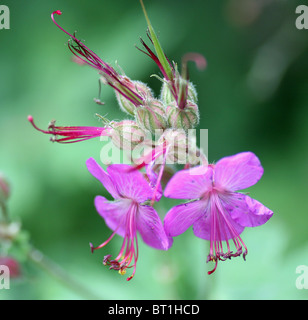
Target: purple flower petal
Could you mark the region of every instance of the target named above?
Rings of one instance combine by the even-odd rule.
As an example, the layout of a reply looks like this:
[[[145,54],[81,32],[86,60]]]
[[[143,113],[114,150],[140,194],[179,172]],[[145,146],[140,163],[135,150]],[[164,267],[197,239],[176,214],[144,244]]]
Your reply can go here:
[[[200,198],[203,194],[211,189],[212,183],[212,179],[213,171],[211,167],[200,166],[189,169],[180,171],[175,174],[168,183],[165,189],[164,194],[166,197],[178,199],[196,199]]]
[[[120,197],[108,173],[105,172],[100,166],[93,158],[89,158],[86,162],[87,167],[89,172],[97,179],[101,182],[106,189],[115,199],[119,199]]]
[[[154,170],[155,161],[153,161],[148,165],[146,167],[146,172],[148,177],[150,181],[150,185],[154,192],[154,190],[155,190],[158,178],[158,175]],[[159,187],[158,185],[156,195],[154,200],[158,202],[161,198],[163,193],[161,184],[159,181]]]
[[[164,226],[167,236],[175,237],[181,234],[187,230],[197,220],[204,214],[207,206],[207,201],[196,200],[188,203],[178,205],[169,210],[166,215],[164,221]]]
[[[137,217],[137,228],[144,242],[148,245],[156,249],[164,250],[168,250],[172,244],[172,239],[168,238],[165,232],[161,221],[157,213],[154,208],[150,206],[143,205],[138,207],[139,211]]]
[[[106,225],[113,231],[118,230],[115,232],[124,238],[126,230],[125,227],[126,219],[126,215],[129,210],[131,204],[131,200],[127,199],[120,200],[114,201],[109,201],[105,198],[101,196],[95,196],[95,205],[96,209],[100,215],[104,218]]]
[[[216,163],[215,170],[215,175],[214,177],[216,185],[230,191],[235,191],[239,190],[244,189],[253,185],[260,179],[263,174],[263,169],[259,160],[256,155],[251,152],[244,152],[235,155],[223,158]]]
[[[224,197],[225,207],[234,221],[241,225],[245,227],[254,227],[262,225],[268,221],[272,216],[273,212],[258,201],[250,197],[240,193],[235,193],[231,195],[233,196]]]
[[[143,177],[142,173],[135,169],[131,166],[123,164],[115,164],[108,166],[107,171],[111,178],[116,188],[118,193],[123,197],[134,199],[136,202],[141,203],[152,198],[153,192],[147,180]]]

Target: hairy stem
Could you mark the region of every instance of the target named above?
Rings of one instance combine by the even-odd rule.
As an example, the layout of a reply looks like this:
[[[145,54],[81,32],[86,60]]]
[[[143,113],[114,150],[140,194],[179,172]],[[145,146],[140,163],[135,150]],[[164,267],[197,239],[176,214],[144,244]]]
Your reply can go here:
[[[42,252],[35,248],[31,248],[28,254],[29,259],[42,269],[48,273],[68,288],[88,300],[100,300],[103,298],[98,296],[90,291],[82,284],[75,279],[56,263],[45,256]]]

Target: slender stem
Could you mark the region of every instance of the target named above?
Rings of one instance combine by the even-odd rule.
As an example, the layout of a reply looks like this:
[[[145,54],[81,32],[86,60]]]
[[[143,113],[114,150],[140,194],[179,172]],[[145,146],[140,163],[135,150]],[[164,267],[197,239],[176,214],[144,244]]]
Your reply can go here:
[[[75,292],[82,296],[88,300],[100,300],[103,298],[97,296],[92,292],[87,289],[84,285],[77,281],[62,268],[57,264],[53,261],[46,257],[42,252],[35,248],[32,248],[28,254],[29,259],[56,279],[74,292]]]
[[[5,204],[0,202],[0,205],[3,216],[5,222],[7,223],[9,222],[9,218],[7,208]]]

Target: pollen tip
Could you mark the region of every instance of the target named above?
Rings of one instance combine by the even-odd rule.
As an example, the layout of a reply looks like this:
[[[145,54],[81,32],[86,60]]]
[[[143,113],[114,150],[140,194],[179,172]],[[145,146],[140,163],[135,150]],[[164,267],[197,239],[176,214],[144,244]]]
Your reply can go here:
[[[27,118],[29,122],[33,122],[33,117],[30,115],[29,114]]]
[[[56,10],[55,12],[54,10],[54,14],[61,15],[62,15],[62,12],[60,10]]]
[[[129,281],[133,278],[133,274],[132,276],[129,277],[125,280]]]
[[[126,274],[126,270],[124,269],[119,269],[119,271],[118,271],[120,275],[125,275]]]
[[[89,246],[90,244],[91,253],[95,252],[94,251],[94,248],[92,243],[90,241]]]
[[[216,264],[213,270],[208,271],[207,274],[209,275],[213,274],[216,269],[217,265],[218,264]]]

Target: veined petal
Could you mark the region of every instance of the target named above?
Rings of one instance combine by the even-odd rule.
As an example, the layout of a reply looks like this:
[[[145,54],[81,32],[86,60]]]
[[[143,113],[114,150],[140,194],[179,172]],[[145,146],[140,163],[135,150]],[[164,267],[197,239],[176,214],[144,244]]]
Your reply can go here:
[[[130,198],[134,200],[139,203],[141,203],[147,200],[152,198],[153,192],[149,184],[143,176],[142,173],[137,170],[135,170],[132,166],[123,164],[113,164],[107,167],[107,171],[113,182],[116,188],[118,193],[123,197]]]
[[[89,158],[86,162],[87,167],[89,172],[97,179],[101,182],[106,189],[113,197],[113,198],[117,199],[121,198],[115,187],[113,182],[108,173],[105,172],[100,166],[93,158]]]
[[[158,175],[154,170],[154,161],[153,161],[148,165],[146,165],[146,172],[148,177],[150,181],[150,185],[154,191],[157,186],[157,189],[155,197],[155,201],[157,201],[158,202],[161,198],[163,193],[162,188],[160,181],[158,181]],[[157,183],[159,183],[158,187],[157,184]]]
[[[165,231],[168,236],[174,237],[179,235],[186,231],[189,227],[205,213],[207,205],[207,200],[197,200],[191,202],[178,205],[169,210],[166,215],[164,221],[164,225]]]
[[[259,160],[255,154],[251,152],[244,152],[231,156],[223,158],[217,162],[215,168],[215,172],[214,179],[217,186],[221,187],[230,191],[235,191],[239,190],[244,189],[253,185],[260,179],[263,174],[263,169]]]
[[[171,179],[167,185],[165,189],[164,194],[166,197],[178,199],[197,199],[212,188],[212,181],[213,171],[212,167],[208,166],[199,166],[191,169],[183,170],[176,173]]]
[[[109,201],[105,198],[101,196],[95,196],[95,205],[96,209],[105,221],[106,225],[112,230],[117,232],[116,233],[123,237],[125,236],[126,229],[125,228],[126,215],[128,212],[131,204],[131,200],[127,199],[123,199],[115,201]]]
[[[224,206],[229,213],[233,220],[239,224],[245,227],[254,227],[262,225],[268,221],[272,216],[273,212],[258,201],[246,195],[239,193],[233,193],[232,196],[224,197],[223,201],[225,202]]]
[[[196,236],[203,239],[208,240],[214,239],[219,239],[223,241],[235,238],[234,237],[235,231],[238,235],[242,233],[245,228],[234,221],[233,221],[228,213],[222,215],[214,205],[215,204],[211,203],[211,207],[208,206],[206,214],[201,216],[198,220],[194,222],[193,227],[193,231]],[[214,226],[213,224],[217,224]]]
[[[137,224],[137,228],[144,242],[148,245],[156,249],[168,250],[172,244],[172,239],[168,239],[159,216],[153,207],[144,205],[138,206]]]

